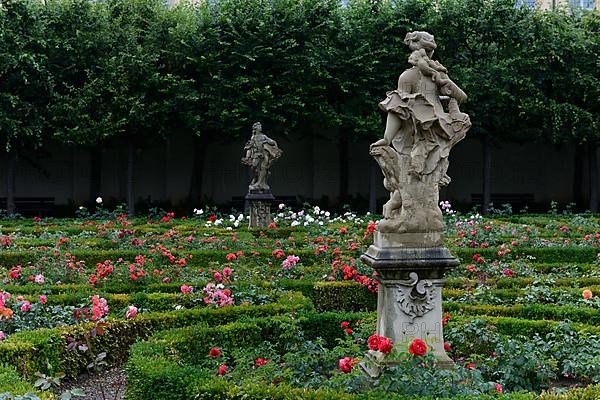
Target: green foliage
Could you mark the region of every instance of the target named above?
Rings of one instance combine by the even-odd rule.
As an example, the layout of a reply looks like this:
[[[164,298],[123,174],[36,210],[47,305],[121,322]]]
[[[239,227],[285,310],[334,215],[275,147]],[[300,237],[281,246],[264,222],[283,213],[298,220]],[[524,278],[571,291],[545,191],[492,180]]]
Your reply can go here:
[[[46,138],[48,106],[53,94],[55,83],[53,75],[49,71],[49,62],[47,52],[48,42],[46,34],[47,24],[42,3],[34,0],[8,0],[0,4],[0,142],[7,152],[13,150],[19,151],[24,148],[37,149]]]
[[[104,335],[94,338],[94,347],[97,353],[107,352],[109,363],[123,362],[127,357],[129,348],[136,340],[146,338],[153,332],[202,322],[212,325],[233,321],[246,315],[257,317],[279,314],[292,311],[312,310],[312,303],[299,294],[289,293],[281,297],[281,304],[277,303],[257,306],[239,306],[216,309],[205,308],[165,312],[143,313],[130,320],[109,319]],[[0,342],[0,361],[18,367],[20,373],[26,377],[32,377],[38,371],[50,374],[63,371],[67,377],[73,377],[85,370],[87,365],[92,361],[92,355],[81,351],[67,349],[67,345],[72,342],[82,342],[82,338],[88,333],[92,324],[78,325],[21,332],[14,334],[7,340]]]
[[[344,281],[340,282],[317,282],[314,286],[312,299],[318,311],[333,311],[337,310],[344,311],[357,311],[372,310],[376,308],[377,297],[375,293],[370,292],[365,286],[353,281]]]
[[[56,398],[52,394],[47,392],[41,393],[36,390],[34,386],[23,381],[18,374],[14,367],[0,364],[0,399],[7,400],[48,400]]]

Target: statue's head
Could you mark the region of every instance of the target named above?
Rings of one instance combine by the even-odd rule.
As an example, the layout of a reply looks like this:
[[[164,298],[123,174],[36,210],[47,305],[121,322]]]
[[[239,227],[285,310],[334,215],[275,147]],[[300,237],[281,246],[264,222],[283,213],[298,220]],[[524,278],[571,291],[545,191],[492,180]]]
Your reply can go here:
[[[262,126],[260,122],[255,122],[252,126],[252,130],[253,134],[258,132],[262,132]]]
[[[433,53],[437,46],[434,39],[434,36],[427,32],[421,31],[415,31],[413,32],[408,32],[405,37],[404,42],[413,51],[423,49],[426,53],[428,57],[431,57]]]
[[[416,66],[420,60],[421,60],[427,57],[426,51],[424,49],[421,49],[413,51],[409,57],[408,62],[412,65]]]

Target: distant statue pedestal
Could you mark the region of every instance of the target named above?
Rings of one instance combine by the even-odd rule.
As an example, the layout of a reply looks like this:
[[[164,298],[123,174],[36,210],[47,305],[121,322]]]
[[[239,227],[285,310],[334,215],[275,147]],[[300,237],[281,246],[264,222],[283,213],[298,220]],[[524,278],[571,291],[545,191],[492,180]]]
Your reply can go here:
[[[445,351],[444,346],[442,318],[442,290],[444,283],[443,275],[446,271],[459,265],[459,261],[444,247],[426,247],[426,243],[437,240],[438,232],[419,246],[413,234],[391,233],[383,233],[375,231],[374,242],[361,257],[362,261],[377,271],[378,291],[377,322],[376,334],[390,338],[396,344],[400,344],[407,349],[413,339],[418,338],[424,341],[431,348],[440,368],[451,368],[454,364]],[[363,364],[363,370],[373,378],[379,377],[380,371],[376,368],[371,370]]]
[[[250,217],[249,228],[267,228],[273,221],[271,213],[271,205],[276,199],[270,191],[249,190],[251,191],[245,196]]]

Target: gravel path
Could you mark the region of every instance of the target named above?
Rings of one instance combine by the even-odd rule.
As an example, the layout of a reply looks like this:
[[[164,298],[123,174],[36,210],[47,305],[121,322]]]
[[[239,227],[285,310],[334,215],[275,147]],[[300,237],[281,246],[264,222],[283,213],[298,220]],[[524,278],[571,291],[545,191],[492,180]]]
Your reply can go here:
[[[73,397],[73,400],[123,400],[125,394],[127,382],[127,377],[124,370],[119,366],[105,371],[99,374],[93,374],[91,377],[86,374],[80,376],[77,380],[65,382],[60,388],[59,393],[60,394],[69,389],[80,388],[85,392],[86,397]]]

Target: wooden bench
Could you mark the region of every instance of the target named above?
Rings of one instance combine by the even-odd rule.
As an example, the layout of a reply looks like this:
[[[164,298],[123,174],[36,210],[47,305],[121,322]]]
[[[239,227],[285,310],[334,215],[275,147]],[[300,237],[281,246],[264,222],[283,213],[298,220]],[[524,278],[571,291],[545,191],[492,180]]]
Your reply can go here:
[[[15,201],[16,211],[21,214],[33,215],[46,214],[50,213],[53,209],[55,204],[55,197],[15,197]],[[6,209],[7,201],[7,197],[0,197],[0,208]]]

